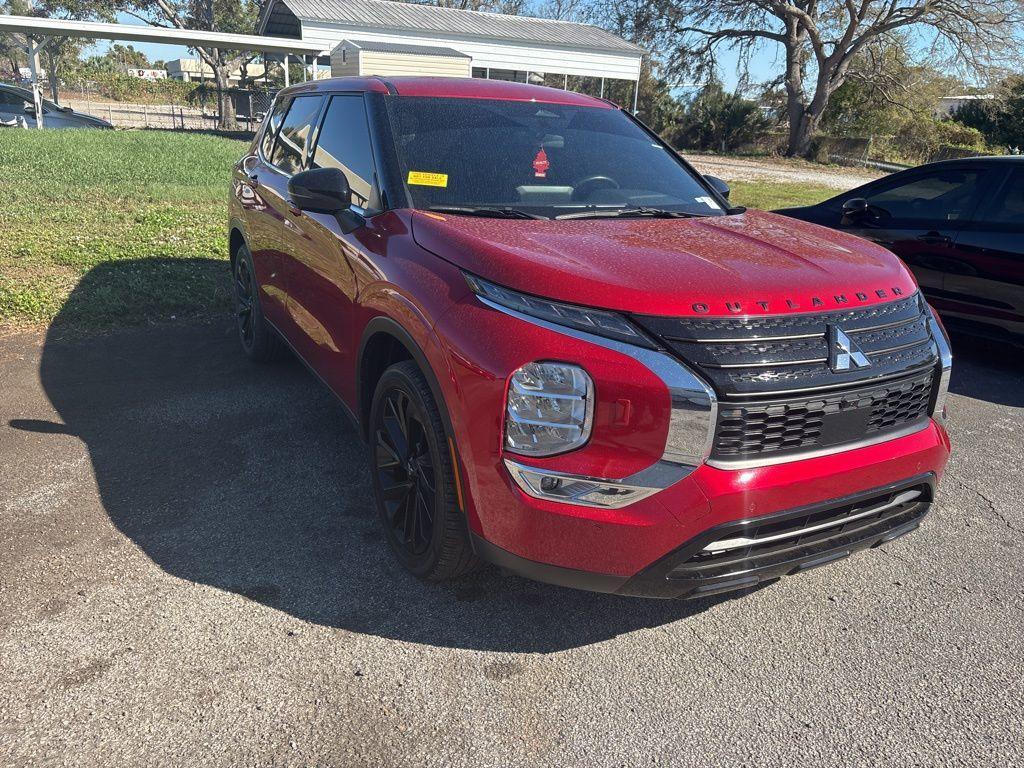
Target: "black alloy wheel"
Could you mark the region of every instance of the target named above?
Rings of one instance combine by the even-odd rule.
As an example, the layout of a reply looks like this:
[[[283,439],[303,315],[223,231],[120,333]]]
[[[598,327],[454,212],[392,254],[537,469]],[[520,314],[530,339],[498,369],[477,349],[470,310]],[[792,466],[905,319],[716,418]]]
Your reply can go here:
[[[389,367],[380,378],[372,402],[368,435],[373,487],[379,516],[389,545],[401,563],[416,576],[433,581],[457,577],[475,568],[479,562],[472,551],[464,513],[461,509],[448,438],[430,387],[416,363],[406,359]]]
[[[248,248],[243,244],[237,249],[233,263],[233,282],[235,301],[236,324],[243,351],[247,357],[258,362],[270,362],[283,357],[285,346],[273,328],[264,317],[259,299],[258,285],[251,255]]]
[[[254,345],[255,331],[254,303],[255,285],[249,259],[241,255],[235,259],[235,291],[237,324],[241,342],[246,352],[251,352]]]
[[[426,428],[408,393],[399,389],[390,389],[384,397],[382,419],[375,432],[375,466],[383,504],[391,534],[412,557],[420,557],[428,550],[433,537],[437,495],[435,464],[426,440]]]

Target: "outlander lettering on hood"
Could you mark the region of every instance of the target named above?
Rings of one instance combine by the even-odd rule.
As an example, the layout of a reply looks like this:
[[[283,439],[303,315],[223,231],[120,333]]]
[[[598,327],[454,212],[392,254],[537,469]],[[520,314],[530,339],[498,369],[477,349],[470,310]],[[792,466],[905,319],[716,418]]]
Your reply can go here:
[[[869,301],[873,296],[879,299],[904,296],[904,290],[897,286],[887,288],[877,288],[867,292],[859,291],[849,294],[833,294],[829,296],[811,296],[803,301],[792,298],[784,298],[780,300],[726,301],[720,306],[705,302],[692,303],[693,312],[700,314],[713,314],[723,309],[732,314],[749,314],[753,311],[770,314],[774,310],[796,311],[805,307],[842,309],[851,305],[862,304]]]

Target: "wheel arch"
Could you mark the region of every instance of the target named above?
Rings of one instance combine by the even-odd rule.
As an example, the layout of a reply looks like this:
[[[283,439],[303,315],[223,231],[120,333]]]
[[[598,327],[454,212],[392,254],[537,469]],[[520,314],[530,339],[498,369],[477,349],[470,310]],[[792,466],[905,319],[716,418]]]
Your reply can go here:
[[[426,379],[437,406],[449,440],[454,441],[454,431],[446,401],[439,382],[426,354],[410,333],[394,319],[386,316],[379,316],[372,319],[365,327],[360,344],[356,367],[356,410],[363,439],[369,439],[369,415],[376,385],[384,371],[391,365],[402,360],[411,360],[416,363]]]
[[[233,268],[238,249],[243,245],[247,245],[247,240],[241,224],[235,220],[231,220],[229,227],[229,259]]]

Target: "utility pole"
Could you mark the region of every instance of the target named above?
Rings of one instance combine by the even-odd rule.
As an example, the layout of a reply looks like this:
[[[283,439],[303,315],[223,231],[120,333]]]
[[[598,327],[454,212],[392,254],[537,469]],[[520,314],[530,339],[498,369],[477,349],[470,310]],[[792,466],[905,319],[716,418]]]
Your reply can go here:
[[[33,96],[33,103],[37,129],[43,129],[43,110],[41,93],[39,83],[40,63],[39,54],[41,50],[50,39],[44,38],[38,42],[30,35],[27,39],[28,47],[28,56],[31,74],[31,89]]]

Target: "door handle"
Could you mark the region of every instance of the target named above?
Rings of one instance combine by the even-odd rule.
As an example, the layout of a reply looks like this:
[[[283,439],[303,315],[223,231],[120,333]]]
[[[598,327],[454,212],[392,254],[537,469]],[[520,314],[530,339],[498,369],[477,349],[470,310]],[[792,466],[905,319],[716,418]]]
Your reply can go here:
[[[938,232],[932,231],[918,237],[917,240],[927,244],[948,244],[952,242],[952,238]]]

